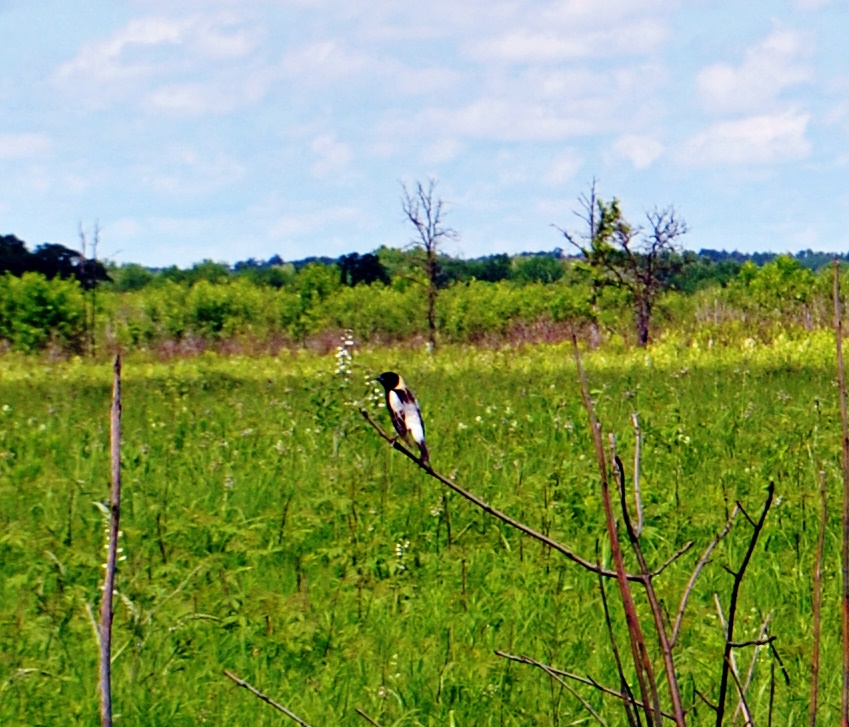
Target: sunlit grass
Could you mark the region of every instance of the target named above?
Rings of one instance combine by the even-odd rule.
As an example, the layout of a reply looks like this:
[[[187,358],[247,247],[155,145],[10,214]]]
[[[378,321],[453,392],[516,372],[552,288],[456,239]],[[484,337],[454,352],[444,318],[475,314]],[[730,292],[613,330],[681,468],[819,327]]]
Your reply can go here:
[[[278,714],[222,677],[227,667],[316,725],[362,725],[357,706],[387,725],[475,725],[566,724],[583,714],[578,703],[540,672],[496,658],[494,649],[523,653],[616,686],[596,579],[443,491],[379,440],[347,402],[368,400],[366,377],[387,369],[401,370],[422,404],[435,467],[505,511],[568,544],[590,559],[606,555],[597,477],[569,345],[490,350],[449,346],[434,356],[404,347],[358,351],[349,384],[336,375],[334,358],[292,353],[262,358],[204,356],[161,363],[135,354],[124,361],[124,547],[128,559],[119,568],[115,624],[114,705],[125,724],[279,724]],[[757,514],[771,478],[779,496],[743,588],[738,634],[752,636],[768,613],[792,682],[776,688],[776,724],[796,723],[806,714],[811,625],[811,582],[817,523],[817,469],[825,466],[834,505],[826,552],[822,724],[828,724],[839,700],[838,489],[839,434],[831,336],[814,332],[808,339],[729,347],[661,341],[646,351],[612,348],[585,354],[592,392],[606,430],[615,432],[626,464],[632,455],[631,411],[639,411],[644,432],[643,486],[647,518],[643,544],[650,562],[658,564],[689,539],[698,547],[657,581],[668,612],[673,613],[699,548],[719,529],[736,499]],[[0,724],[96,723],[97,650],[86,606],[97,607],[104,555],[101,511],[92,503],[107,498],[110,366],[77,359],[60,363],[5,355],[0,369]],[[726,605],[731,578],[719,565],[736,566],[748,539],[743,521],[701,575],[676,654],[686,704],[694,702],[693,684],[710,691],[720,670],[722,638],[712,598],[716,590]],[[764,718],[768,696],[768,658],[763,656],[752,691],[753,708]],[[615,723],[622,718],[615,702],[584,692]],[[707,724],[711,715],[702,706],[690,721]]]

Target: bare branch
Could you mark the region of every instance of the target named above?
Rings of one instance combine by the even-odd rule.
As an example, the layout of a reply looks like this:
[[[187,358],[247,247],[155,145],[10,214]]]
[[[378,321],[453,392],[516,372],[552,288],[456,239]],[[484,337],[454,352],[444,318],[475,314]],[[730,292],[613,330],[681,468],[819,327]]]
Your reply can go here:
[[[769,623],[772,617],[771,612],[764,620],[759,630],[757,639],[753,640],[732,643],[732,648],[754,646],[753,652],[745,682],[743,685],[743,692],[747,693],[753,678],[755,668],[761,647],[769,645],[778,638],[776,636],[767,636]],[[740,700],[732,718],[732,724],[736,719],[737,715],[743,707],[743,702]]]
[[[356,713],[361,717],[375,727],[381,727],[378,722],[373,719],[362,710],[360,708],[356,708]]]
[[[764,525],[766,517],[772,504],[775,488],[774,482],[770,482],[767,492],[767,497],[758,521],[754,524],[748,547],[739,568],[735,574],[729,604],[728,622],[726,630],[726,640],[724,652],[717,707],[716,727],[721,727],[724,715],[728,684],[729,669],[731,661],[731,645],[734,640],[734,630],[739,591],[747,568]]]
[[[613,629],[612,621],[608,604],[603,577],[599,576],[598,578],[608,636],[611,645],[615,663],[616,665],[621,687],[627,698],[622,700],[627,719],[630,727],[636,727],[641,724],[638,717],[634,712],[633,707],[635,699],[632,691],[625,676],[621,658]]]
[[[633,699],[627,694],[603,685],[591,678],[582,676],[556,668],[552,666],[543,664],[530,657],[522,655],[514,655],[498,650],[494,652],[497,656],[524,664],[540,667],[546,671],[563,677],[592,687],[603,693],[624,701],[630,701],[636,706],[640,708],[645,708],[644,703],[637,699]],[[661,716],[666,719],[674,721],[674,716],[668,712],[662,711]]]
[[[576,564],[591,572],[600,574],[609,578],[617,577],[616,571],[601,569],[595,564],[579,556],[564,545],[518,521],[493,507],[469,491],[461,487],[451,480],[436,472],[430,464],[423,463],[420,458],[404,446],[398,438],[389,436],[371,416],[367,409],[361,409],[360,413],[365,419],[385,441],[391,444],[393,448],[408,457],[429,475],[454,491],[484,511],[523,533],[541,542],[560,553]],[[631,574],[625,574],[629,580],[641,581],[644,576]]]
[[[750,709],[745,697],[745,691],[739,680],[736,669],[732,664],[730,672],[737,688],[742,708],[746,720],[745,727],[752,727],[753,723]]]
[[[710,556],[718,543],[727,535],[733,524],[739,509],[736,505],[731,514],[724,527],[714,538],[708,545],[696,565],[689,579],[682,596],[677,613],[670,640],[670,646],[674,648],[677,641],[687,603],[696,581],[701,571],[710,559]]]
[[[692,541],[688,541],[683,545],[672,555],[652,572],[650,575],[651,578],[655,578],[666,570],[671,565],[692,548],[694,544]]]
[[[260,699],[287,716],[292,720],[303,727],[310,727],[310,725],[298,716],[285,707],[261,692],[250,684],[225,668],[223,671],[224,675],[230,679],[240,687],[244,688]]]

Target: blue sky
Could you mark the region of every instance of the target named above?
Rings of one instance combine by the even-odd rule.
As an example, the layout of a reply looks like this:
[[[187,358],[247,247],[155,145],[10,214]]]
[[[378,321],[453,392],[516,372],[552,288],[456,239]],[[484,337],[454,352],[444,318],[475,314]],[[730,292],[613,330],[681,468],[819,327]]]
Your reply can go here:
[[[414,4],[392,0],[148,0],[65,2],[54,0],[0,0],[0,234],[15,234],[32,246],[47,241],[77,247],[80,222],[88,232],[99,219],[102,255],[118,262],[187,266],[204,258],[232,262],[250,257],[329,255],[407,244],[411,236],[400,206],[401,183],[436,177],[458,238],[445,251],[469,257],[567,246],[552,225],[578,228],[577,199],[595,176],[603,197],[617,196],[634,222],[649,208],[673,204],[690,225],[687,247],[779,251],[849,249],[849,55],[846,50],[848,0],[729,1],[721,0],[436,0]]]

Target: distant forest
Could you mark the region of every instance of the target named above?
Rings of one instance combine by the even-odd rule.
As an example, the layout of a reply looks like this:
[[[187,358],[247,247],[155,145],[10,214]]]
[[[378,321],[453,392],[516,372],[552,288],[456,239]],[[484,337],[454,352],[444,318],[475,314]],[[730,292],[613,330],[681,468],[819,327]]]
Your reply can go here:
[[[301,270],[312,265],[338,268],[341,284],[353,287],[359,284],[390,283],[397,278],[407,276],[416,263],[417,251],[382,247],[371,253],[351,253],[338,257],[314,256],[288,261],[278,254],[264,260],[249,258],[232,264],[203,260],[188,268],[173,266],[161,268],[148,267],[133,263],[116,264],[106,261],[87,259],[78,251],[59,244],[43,243],[30,251],[25,242],[12,234],[0,236],[0,275],[7,273],[19,277],[28,272],[42,273],[49,281],[54,278],[77,279],[85,290],[103,284],[117,292],[137,290],[166,280],[190,285],[201,280],[220,282],[230,278],[245,278],[257,284],[278,288],[285,287]],[[456,282],[476,280],[484,282],[553,283],[564,275],[563,261],[576,260],[559,247],[549,251],[525,252],[512,256],[502,253],[467,259],[439,254],[439,283],[442,288]],[[759,267],[774,261],[781,254],[773,252],[746,252],[702,249],[697,252],[687,251],[681,253],[683,265],[672,287],[683,292],[692,292],[711,283],[724,285],[737,276],[744,264],[751,263]],[[849,253],[835,254],[806,249],[785,257],[792,257],[803,267],[815,272],[835,259],[849,262]]]

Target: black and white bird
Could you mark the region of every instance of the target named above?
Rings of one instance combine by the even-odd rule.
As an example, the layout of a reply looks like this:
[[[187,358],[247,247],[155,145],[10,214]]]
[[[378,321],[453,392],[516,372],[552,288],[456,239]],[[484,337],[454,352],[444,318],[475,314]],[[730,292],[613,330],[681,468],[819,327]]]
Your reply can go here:
[[[413,392],[409,389],[400,375],[394,372],[383,372],[376,380],[381,383],[385,390],[386,405],[389,412],[395,429],[398,435],[408,441],[410,436],[420,450],[422,464],[429,464],[429,454],[425,440],[425,430],[420,408]]]

